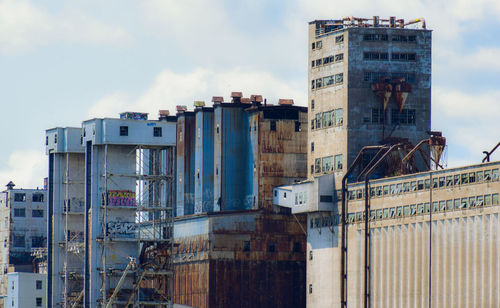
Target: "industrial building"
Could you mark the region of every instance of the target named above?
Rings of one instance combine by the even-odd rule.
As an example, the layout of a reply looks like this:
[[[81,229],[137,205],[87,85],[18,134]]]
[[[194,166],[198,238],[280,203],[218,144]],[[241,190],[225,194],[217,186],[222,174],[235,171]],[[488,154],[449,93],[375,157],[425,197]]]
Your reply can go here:
[[[46,285],[47,283],[46,274],[21,272],[8,273],[8,286],[9,284],[8,295],[4,307],[21,308],[28,308],[47,307],[46,296]]]
[[[213,107],[206,107],[203,102],[195,102],[195,111],[189,111],[183,106],[178,106],[177,147],[177,209],[174,232],[175,243],[174,258],[175,279],[174,296],[175,303],[198,307],[303,307],[305,303],[305,216],[295,217],[282,208],[273,207],[272,190],[274,186],[293,183],[305,179],[307,174],[306,166],[307,108],[294,106],[292,100],[281,99],[276,106],[271,104],[257,94],[245,99],[241,92],[232,92],[230,102],[225,102],[221,96],[212,97]]]
[[[425,19],[406,21],[392,17],[386,20],[375,17],[369,19],[348,17],[340,20],[317,20],[309,23],[309,99],[311,132],[308,137],[309,151],[309,178],[303,182],[274,188],[274,204],[291,208],[293,214],[307,213],[307,307],[496,307],[500,305],[498,248],[499,244],[499,162],[489,162],[490,150],[481,164],[445,169],[443,159],[446,141],[440,132],[430,132],[431,32],[426,29]],[[334,120],[341,113],[340,121]]]
[[[46,130],[46,152],[49,162],[48,189],[49,193],[48,208],[48,225],[47,268],[48,281],[46,290],[47,294],[48,306],[54,306],[77,302],[83,295],[84,233],[85,210],[84,190],[85,160],[84,149],[82,145],[82,133],[81,128],[73,127],[59,127]]]
[[[40,189],[29,189],[15,188],[14,182],[8,182],[6,190],[0,193],[0,219],[2,226],[0,229],[0,237],[3,244],[1,248],[0,258],[1,270],[0,289],[1,303],[7,298],[8,292],[8,273],[19,272],[35,272],[37,267],[31,251],[38,249],[45,249],[47,240],[47,229],[46,190]]]
[[[175,119],[164,112],[160,115],[160,120],[147,120],[147,114],[124,112],[119,119],[104,118],[84,121],[81,128],[57,128],[47,130],[46,144],[49,157],[49,204],[51,219],[49,225],[50,234],[49,263],[48,306],[122,307],[130,303],[142,307],[165,307],[172,304],[172,288],[161,284],[170,283],[173,272],[169,256],[173,247],[173,207],[175,203],[175,150],[176,128]],[[165,292],[158,292],[162,287]]]

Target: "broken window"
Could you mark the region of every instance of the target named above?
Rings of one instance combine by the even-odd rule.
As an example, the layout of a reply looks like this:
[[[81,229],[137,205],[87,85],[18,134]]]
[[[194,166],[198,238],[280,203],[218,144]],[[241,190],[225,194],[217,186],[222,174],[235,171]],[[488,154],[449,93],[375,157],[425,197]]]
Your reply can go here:
[[[497,192],[496,194],[492,194],[492,205],[498,205],[499,203],[499,195]]]
[[[341,53],[336,55],[335,56],[335,62],[339,62],[343,61],[344,55],[345,54]]]
[[[484,205],[487,206],[491,205],[491,195],[487,194],[489,195],[484,195]]]
[[[336,109],[334,114],[335,118],[335,125],[338,126],[342,126],[343,124],[343,109],[341,108],[337,109]]]
[[[44,195],[42,194],[34,193],[32,196],[32,202],[43,202],[44,200]]]
[[[246,252],[250,251],[250,241],[244,241],[244,244],[243,251],[247,251]]]
[[[311,83],[311,89],[315,89],[315,80],[312,80]]]
[[[315,120],[313,120],[315,119],[311,120],[311,130],[314,130],[314,124]]]
[[[484,173],[484,180],[486,181],[490,181],[491,179],[491,171],[489,170],[485,170]]]
[[[322,117],[322,113],[317,113],[316,116],[316,127],[317,129],[321,128]]]
[[[320,66],[322,63],[322,59],[317,59],[316,62],[316,66]]]
[[[483,196],[481,195],[479,196],[477,196],[476,201],[476,206],[483,206]]]
[[[419,180],[417,183],[417,190],[422,190],[424,189],[424,185],[423,180]]]
[[[334,166],[335,170],[339,170],[343,169],[342,154],[338,155],[335,155],[334,158]]]
[[[335,41],[336,43],[340,43],[344,41],[344,35],[340,35],[335,37]]]
[[[332,126],[332,121],[333,111],[323,112],[323,127],[327,127]]]
[[[314,152],[314,142],[311,142],[311,152]]]
[[[454,185],[457,186],[455,185],[460,185],[460,176],[461,175],[458,174],[454,175]]]
[[[317,49],[321,49],[322,47],[322,41],[317,41],[316,43],[316,47]]]
[[[315,48],[315,42],[313,42],[312,45],[312,50],[316,49]]]
[[[467,184],[468,182],[468,174],[466,173],[464,174],[462,174],[461,177],[461,183],[463,184]]]
[[[322,79],[320,78],[318,79],[316,79],[316,88],[321,88],[322,86]]]
[[[454,199],[454,209],[459,209],[460,207],[460,199]]]
[[[272,242],[268,244],[268,251],[271,252],[275,252],[276,248],[275,244],[276,243]]]
[[[372,108],[372,123],[377,124],[381,124],[384,122],[383,119],[383,109],[377,108]]]
[[[425,189],[429,189],[430,187],[430,179],[426,179],[425,182]]]
[[[313,59],[311,62],[311,67],[314,67],[315,66],[315,62]]]
[[[315,104],[314,100],[311,100],[311,109],[314,109],[315,105],[314,102]]]
[[[316,160],[315,158],[315,173],[320,173],[321,171],[321,158],[317,158]]]
[[[329,157],[324,157],[322,160],[322,172],[330,172],[333,168],[333,157],[331,156],[327,156]]]
[[[483,171],[478,171],[476,175],[477,182],[482,182],[483,180]]]
[[[453,186],[453,180],[452,176],[447,176],[446,179],[446,185],[447,187],[452,186]]]
[[[328,76],[323,78],[323,82],[324,86],[326,86],[333,85],[334,83],[334,76]]]
[[[336,84],[343,83],[343,73],[338,73],[340,74],[336,74],[335,77],[335,82]]]
[[[24,193],[15,193],[14,196],[14,201],[17,202],[25,202],[26,200],[26,194]]]
[[[440,177],[439,180],[439,186],[440,188],[444,187],[445,183],[445,177]]]
[[[410,190],[410,184],[409,182],[405,182],[404,184],[403,182],[403,188],[404,192],[409,192]]]
[[[300,242],[294,242],[293,247],[293,251],[296,252],[301,252],[302,248],[302,246]]]
[[[417,185],[416,181],[412,181],[411,184],[411,191],[416,191],[417,189]]]
[[[492,180],[495,181],[499,179],[499,169],[493,169],[492,172]]]
[[[381,186],[377,186],[376,189],[376,194],[377,196],[381,196],[382,194],[382,188]]]

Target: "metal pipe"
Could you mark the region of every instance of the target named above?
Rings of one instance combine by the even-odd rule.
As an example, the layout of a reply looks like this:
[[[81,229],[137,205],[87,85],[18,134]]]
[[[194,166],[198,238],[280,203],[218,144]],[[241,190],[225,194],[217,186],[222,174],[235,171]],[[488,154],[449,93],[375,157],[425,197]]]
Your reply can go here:
[[[346,224],[347,210],[346,189],[346,185],[348,177],[353,171],[356,166],[360,161],[364,152],[368,150],[375,149],[379,149],[385,146],[366,146],[362,148],[342,179],[342,204],[341,227],[342,231],[341,244],[341,293],[340,291],[341,299],[341,307],[343,308],[347,306],[347,244]]]
[[[376,162],[377,157],[385,150],[388,149],[388,146],[380,149],[368,164],[361,172],[358,176],[357,181],[358,182],[360,181],[364,173],[371,168],[372,164],[372,162]]]
[[[409,158],[413,156],[416,151],[424,144],[429,144],[429,139],[425,139],[423,140],[422,140],[412,149],[410,151],[402,160],[401,163],[401,173],[404,174],[405,172],[405,168],[404,166],[406,161],[410,159]]]
[[[490,152],[486,151],[484,151],[482,152],[486,155],[484,159],[483,157],[482,163],[487,162],[485,161],[490,162],[490,157],[493,152],[500,146],[500,141]]]
[[[365,252],[364,250],[365,258],[364,283],[364,307],[367,308],[369,307],[370,299],[370,288],[369,284],[370,276],[369,247],[370,240],[369,220],[370,216],[369,215],[370,210],[369,203],[369,191],[368,187],[369,181],[369,177],[375,170],[385,159],[393,150],[393,149],[402,145],[402,143],[398,143],[391,146],[384,154],[368,171],[365,175],[365,232]]]

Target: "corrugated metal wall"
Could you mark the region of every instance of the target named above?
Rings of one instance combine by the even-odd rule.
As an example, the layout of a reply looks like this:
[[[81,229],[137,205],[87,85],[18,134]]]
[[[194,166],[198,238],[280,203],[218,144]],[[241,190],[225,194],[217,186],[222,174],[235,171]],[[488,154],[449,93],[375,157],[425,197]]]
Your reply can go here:
[[[417,221],[410,223],[372,228],[371,255],[371,276],[372,307],[429,307],[429,293],[431,307],[500,307],[500,258],[498,254],[500,245],[499,214],[498,206],[470,211],[466,216],[460,213],[436,215],[432,222],[432,242],[429,246],[430,225],[429,221]],[[364,231],[353,225],[349,227],[349,238],[348,307],[363,307]],[[429,288],[429,267],[431,272],[430,289]],[[429,251],[431,251],[431,258],[429,261]]]

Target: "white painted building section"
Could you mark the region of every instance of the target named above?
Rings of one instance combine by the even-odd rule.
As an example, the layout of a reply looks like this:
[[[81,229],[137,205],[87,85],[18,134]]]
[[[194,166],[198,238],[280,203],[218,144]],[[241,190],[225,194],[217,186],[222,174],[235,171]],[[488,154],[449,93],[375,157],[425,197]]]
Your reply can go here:
[[[7,299],[4,303],[4,307],[19,308],[28,308],[47,307],[46,298],[46,291],[47,275],[44,274],[32,273],[14,272],[8,274],[8,295]]]
[[[48,262],[48,284],[49,304],[54,306],[69,303],[81,293],[83,289],[84,203],[84,172],[85,162],[84,149],[82,145],[82,130],[78,127],[58,127],[46,130],[46,153],[49,157],[49,177],[48,181],[49,191],[49,206],[52,224],[48,236],[48,247],[50,262]]]

